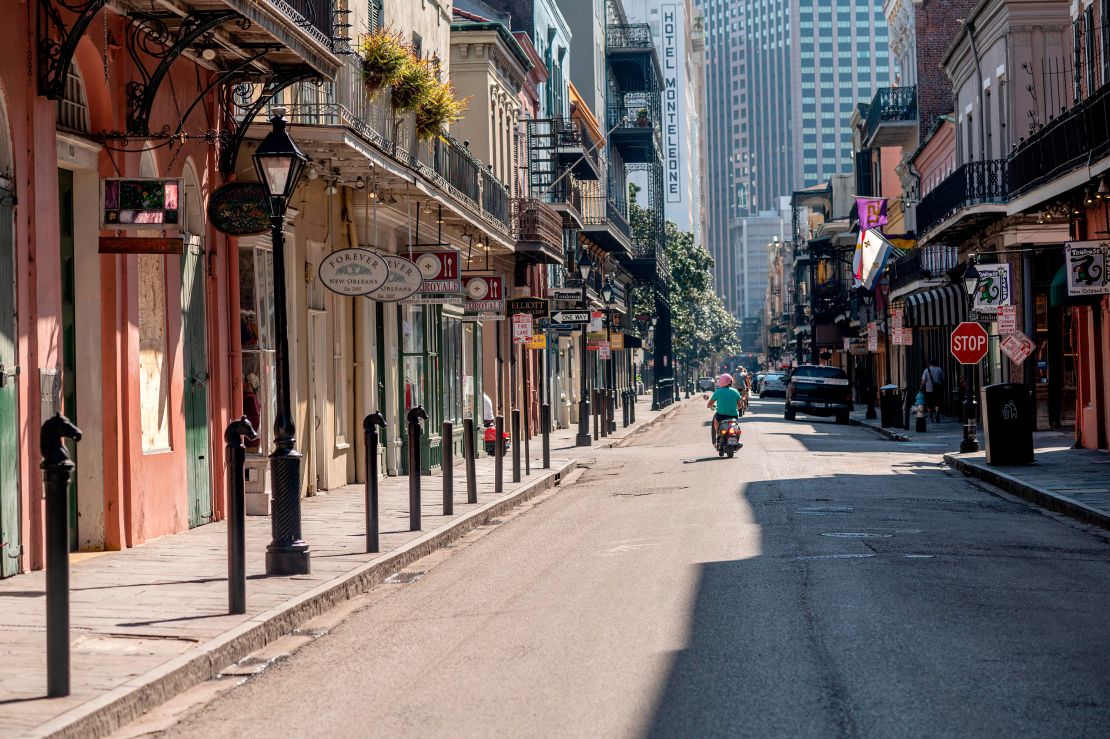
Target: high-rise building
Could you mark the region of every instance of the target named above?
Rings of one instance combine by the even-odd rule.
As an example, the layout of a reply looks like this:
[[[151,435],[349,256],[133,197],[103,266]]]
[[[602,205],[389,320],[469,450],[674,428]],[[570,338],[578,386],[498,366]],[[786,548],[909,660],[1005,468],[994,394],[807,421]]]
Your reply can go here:
[[[666,218],[675,222],[680,230],[693,232],[699,243],[702,237],[699,214],[700,206],[699,149],[701,137],[698,104],[699,97],[700,71],[695,55],[696,12],[691,0],[623,0],[630,22],[648,22],[660,57],[663,87],[662,98],[662,139],[664,158],[664,197]]]

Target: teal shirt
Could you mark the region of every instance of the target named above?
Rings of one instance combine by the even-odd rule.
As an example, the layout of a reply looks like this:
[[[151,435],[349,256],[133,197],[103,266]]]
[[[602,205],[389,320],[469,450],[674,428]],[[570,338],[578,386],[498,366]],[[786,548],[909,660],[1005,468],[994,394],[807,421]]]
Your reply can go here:
[[[715,402],[716,406],[716,412],[722,415],[735,417],[738,416],[738,405],[741,400],[741,393],[732,387],[719,387],[712,395],[711,400]]]

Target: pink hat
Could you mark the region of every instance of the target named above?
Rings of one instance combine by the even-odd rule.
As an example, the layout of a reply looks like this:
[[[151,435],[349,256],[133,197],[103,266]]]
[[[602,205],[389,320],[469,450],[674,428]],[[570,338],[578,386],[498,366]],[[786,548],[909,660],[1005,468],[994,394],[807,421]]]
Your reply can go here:
[[[733,384],[733,377],[727,373],[722,373],[718,379],[718,385],[721,387],[727,387]]]

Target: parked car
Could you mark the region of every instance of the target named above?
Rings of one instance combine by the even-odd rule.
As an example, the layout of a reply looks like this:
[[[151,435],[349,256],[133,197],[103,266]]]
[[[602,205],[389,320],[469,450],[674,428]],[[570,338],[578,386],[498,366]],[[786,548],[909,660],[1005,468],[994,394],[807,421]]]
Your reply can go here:
[[[794,369],[790,376],[785,395],[786,401],[784,414],[785,420],[794,420],[797,412],[824,417],[835,416],[837,424],[847,424],[853,407],[849,382],[844,370],[836,367],[811,365],[802,365]]]
[[[760,386],[760,390],[759,394],[761,398],[766,397],[785,397],[788,383],[788,379],[786,375],[777,373],[768,373],[764,377]]]
[[[754,375],[752,386],[752,391],[758,394],[762,385],[763,380],[767,374],[763,372],[759,372]]]
[[[713,378],[707,377],[702,377],[697,380],[697,385],[698,391],[703,392],[715,390],[716,382]]]

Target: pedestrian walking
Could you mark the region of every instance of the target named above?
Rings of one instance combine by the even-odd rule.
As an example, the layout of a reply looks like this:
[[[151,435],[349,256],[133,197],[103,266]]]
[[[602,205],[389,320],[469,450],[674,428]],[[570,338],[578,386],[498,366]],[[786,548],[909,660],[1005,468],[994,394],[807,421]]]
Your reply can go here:
[[[928,366],[923,372],[919,389],[924,392],[926,409],[930,414],[931,420],[935,423],[940,421],[941,410],[940,403],[940,391],[945,382],[945,374],[938,361],[935,357],[929,360]]]

